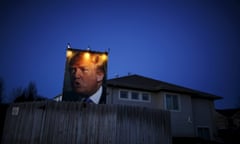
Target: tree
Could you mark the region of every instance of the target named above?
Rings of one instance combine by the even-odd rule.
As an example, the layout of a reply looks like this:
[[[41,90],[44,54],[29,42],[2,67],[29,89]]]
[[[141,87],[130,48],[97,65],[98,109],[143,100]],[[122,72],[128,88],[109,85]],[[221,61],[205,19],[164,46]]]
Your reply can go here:
[[[25,101],[26,97],[25,99],[25,90],[24,90],[20,87],[14,89],[13,88],[12,95],[14,98],[15,99],[14,102],[21,102]]]
[[[34,82],[30,82],[27,88],[26,93],[26,94],[28,101],[33,101],[37,99],[37,88]]]
[[[16,92],[13,92],[15,96],[15,98],[14,102],[20,102],[35,101],[37,98],[37,90],[36,86],[34,82],[30,82],[28,85],[28,87],[24,89],[19,88],[14,91]]]
[[[31,81],[28,85],[28,87],[24,89],[20,88],[15,89],[13,92],[13,94],[15,98],[14,102],[21,102],[36,101],[40,101],[45,100],[47,99],[43,97],[38,95],[37,92],[37,88],[34,82]]]

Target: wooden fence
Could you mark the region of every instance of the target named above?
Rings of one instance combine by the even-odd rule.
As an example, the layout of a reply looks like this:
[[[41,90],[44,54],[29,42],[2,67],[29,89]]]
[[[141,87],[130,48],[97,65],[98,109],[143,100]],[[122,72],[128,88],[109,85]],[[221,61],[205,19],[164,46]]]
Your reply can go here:
[[[171,144],[172,142],[170,123],[170,113],[167,111],[130,106],[114,105],[103,105],[85,104],[77,102],[34,102],[30,103],[11,104],[7,110],[2,139],[2,144]]]

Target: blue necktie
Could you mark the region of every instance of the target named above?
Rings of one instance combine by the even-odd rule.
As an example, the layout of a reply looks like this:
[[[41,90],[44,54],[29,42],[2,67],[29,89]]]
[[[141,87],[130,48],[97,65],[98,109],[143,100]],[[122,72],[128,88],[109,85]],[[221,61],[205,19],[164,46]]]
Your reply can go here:
[[[94,102],[89,98],[85,98],[83,101],[83,102],[88,103],[93,103],[94,105]]]

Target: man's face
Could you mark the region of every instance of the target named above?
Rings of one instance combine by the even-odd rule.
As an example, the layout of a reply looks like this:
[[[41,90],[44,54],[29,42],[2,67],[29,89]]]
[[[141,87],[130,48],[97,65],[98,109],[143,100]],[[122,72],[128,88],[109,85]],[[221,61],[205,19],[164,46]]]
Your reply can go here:
[[[76,58],[74,62],[70,65],[70,70],[71,82],[73,90],[77,93],[87,95],[91,95],[96,92],[99,87],[101,82],[102,82],[104,75],[102,72],[98,71],[96,66],[90,59],[82,57],[80,58],[81,57],[77,58]]]

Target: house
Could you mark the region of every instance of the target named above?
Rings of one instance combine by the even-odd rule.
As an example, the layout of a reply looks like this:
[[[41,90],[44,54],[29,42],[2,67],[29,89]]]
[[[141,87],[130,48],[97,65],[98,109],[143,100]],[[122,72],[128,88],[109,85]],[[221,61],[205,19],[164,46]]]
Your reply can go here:
[[[188,88],[172,84],[158,80],[146,77],[139,75],[126,75],[128,76],[119,77],[107,80],[107,99],[106,103],[110,104],[140,106],[144,107],[167,110],[170,111],[171,119],[171,126],[172,136],[175,138],[187,138],[191,139],[196,138],[200,138],[206,140],[216,140],[217,136],[216,122],[214,101],[222,98],[222,97]],[[61,101],[61,94],[53,98],[56,101]]]
[[[211,94],[195,90],[154,79],[138,75],[129,75],[126,76],[110,79],[107,82],[107,104],[133,105],[146,107],[160,109],[169,110],[171,117],[171,129],[173,137],[202,138],[208,140],[215,140],[217,134],[216,129],[214,114],[215,108],[214,101],[222,97]]]
[[[59,94],[53,98],[53,100],[58,102],[62,101],[62,94]]]
[[[233,109],[216,109],[216,114],[217,128],[220,129],[218,130],[223,129],[240,128],[240,108],[237,108]]]
[[[222,138],[220,139],[226,143],[239,144],[240,142],[240,137],[239,139],[240,133],[240,108],[236,108],[232,109],[216,109],[215,113],[216,121],[216,125],[219,137]]]

